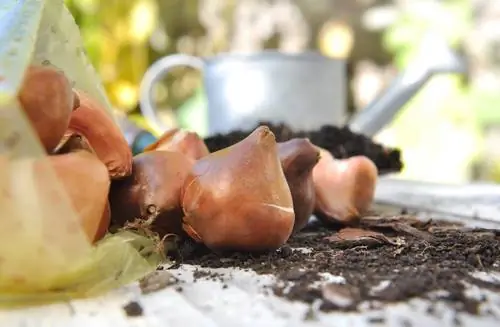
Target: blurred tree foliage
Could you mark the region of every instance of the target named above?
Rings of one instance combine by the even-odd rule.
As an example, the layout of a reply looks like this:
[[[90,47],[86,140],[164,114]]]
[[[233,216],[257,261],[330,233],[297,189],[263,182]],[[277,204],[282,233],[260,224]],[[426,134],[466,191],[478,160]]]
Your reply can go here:
[[[425,179],[446,182],[468,180],[470,162],[479,154],[481,142],[474,102],[478,99],[474,97],[474,85],[465,85],[463,76],[443,75],[433,77],[420,93],[413,98],[394,122],[392,126],[397,145],[404,148],[406,167],[403,175],[408,178]],[[426,34],[430,32],[440,34],[446,41],[457,49],[464,44],[464,40],[470,27],[472,10],[471,2],[467,0],[451,0],[447,1],[425,1],[426,7],[421,4],[417,7],[415,2],[408,2],[400,8],[402,12],[397,21],[385,32],[385,45],[395,54],[395,64],[400,68],[406,67],[415,57]],[[432,53],[429,53],[429,60],[432,60]]]
[[[385,32],[385,44],[395,55],[395,62],[400,68],[406,66],[416,54],[420,41],[428,31],[441,34],[449,43],[459,49],[466,55],[470,66],[466,84],[463,77],[447,76],[436,78],[408,104],[406,109],[392,125],[399,143],[404,146],[409,165],[409,175],[418,178],[423,174],[431,178],[446,180],[447,173],[460,168],[464,179],[477,178],[500,182],[500,160],[492,155],[491,142],[484,142],[485,129],[500,124],[500,111],[496,110],[500,102],[500,94],[494,81],[484,82],[488,74],[494,71],[487,53],[490,40],[478,26],[487,24],[478,13],[482,2],[483,7],[488,1],[451,0],[445,1],[426,1],[429,5],[426,9],[416,10],[411,4],[402,8],[403,14],[393,26]],[[430,170],[441,176],[432,176]],[[480,35],[482,40],[477,40]]]
[[[156,27],[158,7],[156,0],[65,0],[66,4],[74,16],[81,30],[87,52],[92,62],[100,74],[111,101],[117,107],[126,110],[130,110],[136,106],[138,97],[137,86],[149,64],[149,38]]]
[[[111,101],[117,108],[130,113],[137,108],[140,81],[148,66],[159,58],[169,54],[181,53],[199,56],[208,56],[226,51],[257,51],[263,48],[280,48],[285,50],[300,51],[310,44],[308,25],[294,1],[286,0],[271,1],[267,0],[64,0],[80,28],[90,58],[100,74]],[[168,123],[174,123],[172,109],[178,108],[182,105],[202,107],[200,73],[188,68],[178,68],[169,73],[164,82],[156,87],[156,95],[157,105],[166,116],[171,119]],[[184,102],[196,92],[196,101]],[[189,114],[181,120],[191,119]]]

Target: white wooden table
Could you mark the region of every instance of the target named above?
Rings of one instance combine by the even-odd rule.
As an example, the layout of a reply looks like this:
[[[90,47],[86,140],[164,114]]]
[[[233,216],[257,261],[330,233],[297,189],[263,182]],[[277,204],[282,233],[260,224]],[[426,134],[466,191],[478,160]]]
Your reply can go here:
[[[265,326],[274,327],[297,326],[353,326],[357,327],[372,326],[423,326],[428,327],[463,326],[494,327],[500,323],[500,295],[471,288],[471,293],[477,295],[483,294],[489,299],[483,308],[494,315],[474,316],[463,313],[456,313],[444,303],[437,303],[433,314],[427,313],[427,307],[432,304],[423,300],[413,300],[409,302],[386,306],[379,310],[360,313],[320,313],[302,303],[287,301],[270,294],[262,287],[273,282],[271,276],[257,276],[253,273],[227,269],[215,269],[225,276],[225,281],[199,280],[194,284],[192,274],[194,267],[184,266],[172,272],[180,279],[180,283],[146,295],[141,294],[140,288],[135,284],[110,293],[102,297],[27,309],[0,312],[0,327],[38,327],[42,326],[63,327],[99,327],[103,326],[122,327],[142,326],[146,327],[169,326],[195,327],[208,326]],[[128,317],[122,308],[131,301],[137,301],[144,310],[142,316]],[[182,293],[175,289],[182,286]]]
[[[159,272],[172,274],[180,281],[176,284],[149,294],[142,294],[137,283],[131,285],[94,299],[79,300],[40,307],[7,311],[0,311],[0,327],[38,327],[42,326],[63,327],[91,326],[132,327],[180,326],[185,327],[224,326],[267,326],[271,327],[300,326],[352,326],[357,327],[372,326],[417,327],[473,326],[477,327],[500,326],[500,295],[470,287],[471,296],[483,295],[488,299],[483,307],[489,314],[474,316],[463,313],[457,313],[444,303],[437,303],[433,314],[428,314],[427,309],[431,303],[423,300],[413,300],[409,302],[385,306],[378,310],[359,313],[321,313],[313,306],[297,302],[291,302],[275,296],[264,286],[273,284],[273,277],[235,269],[215,269],[211,270],[222,274],[222,279],[193,281],[194,266],[183,265],[179,269]],[[131,301],[137,301],[143,309],[143,315],[135,317],[127,317],[123,307]],[[488,227],[499,223],[487,220],[470,220],[469,223]],[[379,197],[388,196],[387,189],[380,187]],[[500,276],[483,274],[483,278],[494,278],[500,280]],[[342,280],[330,275],[330,280]],[[181,292],[176,290],[179,286],[183,288]],[[499,218],[500,216],[493,215],[489,218]]]

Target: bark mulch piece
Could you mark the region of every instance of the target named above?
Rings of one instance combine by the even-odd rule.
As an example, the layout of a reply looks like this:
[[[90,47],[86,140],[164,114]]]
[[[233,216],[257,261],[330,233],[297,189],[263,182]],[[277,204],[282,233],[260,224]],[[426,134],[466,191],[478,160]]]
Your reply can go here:
[[[482,299],[474,299],[467,296],[466,283],[500,293],[500,284],[472,277],[471,273],[479,271],[500,272],[500,232],[496,230],[474,229],[437,221],[422,221],[410,216],[403,215],[390,217],[366,217],[361,220],[359,228],[328,229],[318,224],[311,226],[291,238],[287,245],[276,251],[264,254],[232,253],[215,253],[192,243],[181,246],[182,263],[214,268],[227,267],[237,267],[247,270],[252,270],[259,274],[272,274],[278,278],[272,289],[275,294],[290,300],[308,303],[321,302],[320,310],[328,311],[340,310],[345,311],[359,310],[359,303],[382,304],[409,300],[413,298],[447,301],[457,310],[479,315]],[[334,283],[324,279],[325,273],[345,278],[345,283]]]

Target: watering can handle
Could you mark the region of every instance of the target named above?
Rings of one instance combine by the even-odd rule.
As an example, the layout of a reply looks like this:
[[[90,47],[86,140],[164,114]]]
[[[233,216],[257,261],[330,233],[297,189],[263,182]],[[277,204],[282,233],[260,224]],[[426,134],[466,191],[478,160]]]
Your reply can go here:
[[[145,73],[140,86],[140,109],[142,114],[154,129],[164,131],[169,128],[164,124],[163,124],[157,113],[157,111],[153,103],[153,87],[167,75],[173,68],[182,66],[194,68],[202,71],[204,67],[204,62],[202,58],[184,54],[176,54],[161,58],[151,65]]]

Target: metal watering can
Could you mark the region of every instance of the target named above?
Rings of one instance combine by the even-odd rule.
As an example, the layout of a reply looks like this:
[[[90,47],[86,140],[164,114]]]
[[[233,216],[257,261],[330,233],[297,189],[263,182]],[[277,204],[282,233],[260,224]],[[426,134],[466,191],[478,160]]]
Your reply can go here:
[[[285,123],[294,129],[309,130],[318,128],[325,124],[336,125],[344,125],[347,117],[345,101],[346,87],[345,61],[341,60],[331,59],[314,52],[287,54],[274,51],[266,51],[255,54],[221,54],[211,58],[200,58],[183,54],[170,55],[158,60],[148,69],[143,78],[140,89],[140,107],[143,115],[153,126],[161,130],[169,129],[159,119],[153,101],[153,87],[160,81],[175,67],[184,66],[192,67],[202,71],[208,107],[208,134],[222,133],[237,129],[248,129],[254,127],[258,121],[266,120],[275,123]],[[421,54],[406,70],[400,73],[386,90],[365,108],[347,122],[351,130],[371,137],[392,121],[397,113],[422,87],[434,74],[445,73],[464,73],[466,69],[465,62],[447,46],[445,42],[430,34],[423,43]]]
[[[209,134],[254,126],[259,120],[268,120],[278,123],[285,122],[293,128],[314,129],[326,124],[340,125],[345,123],[345,67],[343,61],[330,59],[315,53],[289,54],[270,51],[261,53],[245,55],[237,54],[224,54],[208,59],[179,54],[165,57],[152,64],[142,80],[140,104],[142,113],[149,122],[160,129],[167,129],[158,117],[153,104],[152,89],[175,66],[189,66],[202,70],[208,104]],[[380,179],[377,187],[376,202],[459,217],[469,222],[497,225],[500,221],[498,206],[500,186],[487,184],[453,185],[437,184],[395,179],[388,176]],[[387,89],[348,122],[348,127],[353,131],[372,137],[393,120],[398,111],[419,91],[433,75],[443,73],[464,73],[467,68],[464,61],[441,40],[431,34],[423,44],[421,54],[416,60],[397,76]],[[153,142],[153,135],[129,124],[125,124],[127,139],[136,147]]]

